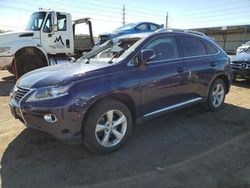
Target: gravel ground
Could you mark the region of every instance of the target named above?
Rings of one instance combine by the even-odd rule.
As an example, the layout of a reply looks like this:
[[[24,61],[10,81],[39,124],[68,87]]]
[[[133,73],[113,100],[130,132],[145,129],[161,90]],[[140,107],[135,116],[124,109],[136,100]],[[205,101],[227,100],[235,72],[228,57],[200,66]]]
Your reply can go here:
[[[1,187],[8,187],[114,187],[185,187],[199,188],[203,187],[234,188],[246,188],[250,186],[250,82],[239,80],[234,83],[229,94],[227,95],[224,108],[220,112],[214,113],[208,112],[203,105],[196,106],[171,113],[136,126],[128,143],[117,152],[107,155],[94,155],[81,145],[69,145],[58,141],[45,133],[25,128],[20,122],[12,117],[8,108],[9,92],[14,83],[14,78],[6,71],[0,71],[0,129]]]

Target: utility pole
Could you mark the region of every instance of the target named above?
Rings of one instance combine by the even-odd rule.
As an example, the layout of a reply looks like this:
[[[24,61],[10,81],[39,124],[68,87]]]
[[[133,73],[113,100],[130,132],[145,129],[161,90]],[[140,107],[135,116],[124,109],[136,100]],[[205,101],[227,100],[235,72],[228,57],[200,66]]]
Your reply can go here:
[[[168,28],[168,23],[169,15],[167,11],[166,20],[166,26],[164,27]]]
[[[125,5],[123,5],[122,14],[122,23],[124,26],[126,22],[125,21]]]

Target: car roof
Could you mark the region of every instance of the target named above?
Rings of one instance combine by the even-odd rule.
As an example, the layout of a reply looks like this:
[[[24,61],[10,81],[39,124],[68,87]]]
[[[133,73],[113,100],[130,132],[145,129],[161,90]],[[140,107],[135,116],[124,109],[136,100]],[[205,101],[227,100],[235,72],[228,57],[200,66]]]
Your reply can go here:
[[[214,39],[208,36],[203,33],[191,30],[176,29],[170,28],[162,28],[152,32],[142,33],[132,34],[128,34],[117,37],[111,40],[115,43],[119,41],[120,40],[124,39],[143,38],[153,35],[156,35],[166,33],[181,34],[195,36],[203,38],[214,41]]]

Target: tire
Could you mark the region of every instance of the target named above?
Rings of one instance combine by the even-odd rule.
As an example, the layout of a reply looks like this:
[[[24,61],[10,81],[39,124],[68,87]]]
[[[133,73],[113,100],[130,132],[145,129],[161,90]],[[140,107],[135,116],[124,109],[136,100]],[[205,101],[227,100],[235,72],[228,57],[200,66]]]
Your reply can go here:
[[[210,88],[209,94],[208,97],[208,104],[209,110],[213,112],[221,109],[224,103],[226,93],[226,89],[224,81],[221,79],[216,79],[212,84]]]
[[[44,62],[38,57],[34,55],[30,54],[20,54],[22,55],[18,56],[16,60],[17,74],[16,76],[19,78],[26,73],[36,69],[40,68],[44,66]]]
[[[12,64],[5,68],[12,74],[16,74],[15,73],[14,61],[11,63]]]
[[[108,153],[113,152],[126,142],[132,130],[132,117],[130,112],[126,105],[118,101],[108,99],[110,100],[104,100],[94,105],[87,114],[88,114],[82,128],[82,136],[84,144],[94,153]]]

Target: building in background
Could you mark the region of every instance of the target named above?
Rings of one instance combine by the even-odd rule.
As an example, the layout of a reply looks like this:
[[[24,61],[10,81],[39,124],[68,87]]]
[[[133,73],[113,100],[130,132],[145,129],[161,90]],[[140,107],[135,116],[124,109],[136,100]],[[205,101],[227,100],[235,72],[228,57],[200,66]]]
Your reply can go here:
[[[243,44],[244,43],[250,40],[250,25],[237,25],[235,26],[224,26],[220,27],[202,28],[194,29],[194,30],[202,32],[211,37],[214,38],[217,43],[229,54],[235,54],[237,48]]]

